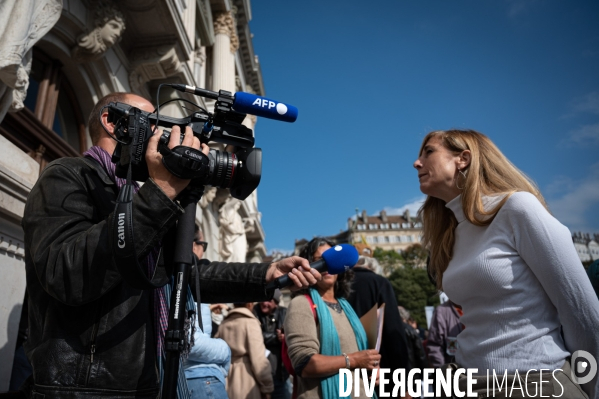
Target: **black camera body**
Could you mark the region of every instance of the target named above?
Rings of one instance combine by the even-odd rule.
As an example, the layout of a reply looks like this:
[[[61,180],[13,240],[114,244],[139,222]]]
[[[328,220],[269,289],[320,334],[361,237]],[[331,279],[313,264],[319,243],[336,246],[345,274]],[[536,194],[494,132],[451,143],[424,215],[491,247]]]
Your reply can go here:
[[[216,142],[235,146],[236,150],[232,153],[211,149],[208,156],[199,151],[188,147],[178,146],[170,150],[168,146],[170,131],[165,130],[160,139],[158,148],[162,155],[165,167],[176,176],[192,180],[191,186],[210,186],[229,189],[233,197],[242,200],[248,197],[257,187],[261,179],[262,159],[262,152],[260,148],[254,148],[254,139],[252,130],[241,124],[246,115],[234,111],[220,100],[216,105],[216,111],[214,115],[207,112],[197,112],[185,118],[174,118],[147,112],[123,103],[111,103],[107,106],[108,114],[108,121],[114,124],[114,135],[118,142],[117,146],[112,156],[112,160],[116,165],[116,176],[126,178],[130,167],[132,180],[146,181],[149,177],[145,156],[148,143],[153,134],[153,124],[166,129],[178,125],[183,133],[186,126],[190,126],[194,134],[202,143]]]

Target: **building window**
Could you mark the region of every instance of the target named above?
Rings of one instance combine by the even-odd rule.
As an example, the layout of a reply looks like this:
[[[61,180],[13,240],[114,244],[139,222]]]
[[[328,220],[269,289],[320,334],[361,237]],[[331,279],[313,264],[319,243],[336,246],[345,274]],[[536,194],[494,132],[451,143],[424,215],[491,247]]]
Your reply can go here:
[[[369,236],[366,238],[366,239],[368,243],[374,243],[375,241],[374,242],[373,237]]]
[[[381,229],[389,229],[389,225],[386,223],[382,224],[380,226]]]
[[[400,228],[400,224],[398,223],[392,223],[391,226],[392,229],[398,229]]]
[[[358,230],[365,230],[366,228],[367,227],[363,224],[358,224],[357,227]]]
[[[369,228],[370,230],[374,230],[377,229],[377,225],[375,224],[369,224]]]
[[[384,242],[387,243],[391,242],[390,241],[390,237],[389,236],[385,236],[384,238]]]
[[[407,241],[409,242],[413,242],[413,236],[409,235],[411,236],[407,236]]]
[[[420,222],[416,222],[414,225],[415,228],[422,228],[422,223]]]
[[[408,223],[402,223],[402,228],[406,229],[409,228],[410,228],[410,224]]]
[[[80,155],[87,148],[85,122],[76,95],[63,72],[60,62],[53,60],[38,49],[34,47],[31,73],[29,77],[29,86],[24,109],[15,113],[9,113],[2,122],[0,129],[1,134],[39,162],[42,170],[48,162],[60,157]]]

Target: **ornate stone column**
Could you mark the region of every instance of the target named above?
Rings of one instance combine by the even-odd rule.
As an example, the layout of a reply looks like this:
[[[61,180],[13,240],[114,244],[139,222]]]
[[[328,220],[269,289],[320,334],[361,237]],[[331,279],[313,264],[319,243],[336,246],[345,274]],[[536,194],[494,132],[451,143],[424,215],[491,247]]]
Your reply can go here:
[[[196,49],[194,52],[194,77],[196,81],[196,85],[201,88],[206,88],[206,48],[200,44],[198,40]]]
[[[229,12],[221,13],[215,16],[214,23],[215,42],[213,47],[212,82],[212,91],[226,90],[235,93],[235,60],[234,55],[239,47],[239,40],[236,32],[234,16],[234,10]]]

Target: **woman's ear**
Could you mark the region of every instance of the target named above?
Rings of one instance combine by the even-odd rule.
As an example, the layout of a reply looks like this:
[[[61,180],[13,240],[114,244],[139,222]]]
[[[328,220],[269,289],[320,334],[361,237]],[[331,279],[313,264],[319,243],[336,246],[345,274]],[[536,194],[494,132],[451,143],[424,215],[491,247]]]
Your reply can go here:
[[[460,153],[458,161],[458,168],[461,170],[465,169],[470,166],[471,160],[471,151],[469,150],[464,150]]]

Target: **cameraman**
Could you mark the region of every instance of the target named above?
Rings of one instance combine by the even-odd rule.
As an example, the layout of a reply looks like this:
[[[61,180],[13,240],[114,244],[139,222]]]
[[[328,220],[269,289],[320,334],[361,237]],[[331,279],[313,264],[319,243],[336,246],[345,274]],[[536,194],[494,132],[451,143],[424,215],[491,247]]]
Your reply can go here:
[[[103,107],[111,102],[122,102],[149,112],[154,109],[151,103],[135,94],[113,93],[101,99],[91,112],[88,126],[94,146],[80,158],[62,158],[54,161],[45,169],[28,197],[22,223],[25,235],[26,270],[29,301],[30,336],[25,348],[34,373],[22,389],[32,397],[94,398],[99,396],[126,398],[156,398],[159,394],[159,370],[165,322],[168,313],[162,288],[151,290],[137,290],[124,282],[115,264],[109,247],[110,223],[118,192],[125,180],[115,177],[115,166],[109,159],[117,143],[105,133],[103,126],[113,135],[114,125],[108,122],[108,111],[100,112]],[[168,266],[160,249],[162,243],[166,252],[175,236],[173,228],[183,210],[174,199],[191,181],[175,177],[164,167],[157,146],[162,130],[150,138],[145,156],[150,178],[137,190],[133,200],[133,222],[136,240],[134,244],[141,263],[147,265],[149,277],[158,269]],[[304,259],[292,257],[271,264],[209,263],[200,267],[200,285],[204,302],[242,302],[267,300],[274,294],[265,290],[265,284],[275,278],[288,273],[297,287],[307,287],[322,277]],[[200,149],[198,140],[187,127],[182,145]],[[180,129],[174,126],[168,146],[173,149],[180,141]],[[207,155],[209,149],[205,144],[201,149]]]

